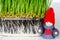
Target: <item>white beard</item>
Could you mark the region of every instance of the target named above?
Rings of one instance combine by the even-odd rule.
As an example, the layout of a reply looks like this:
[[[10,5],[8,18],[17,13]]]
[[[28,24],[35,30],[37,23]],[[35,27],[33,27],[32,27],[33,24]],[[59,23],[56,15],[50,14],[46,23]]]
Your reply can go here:
[[[45,24],[50,27],[51,26],[54,24],[50,22],[46,22]]]

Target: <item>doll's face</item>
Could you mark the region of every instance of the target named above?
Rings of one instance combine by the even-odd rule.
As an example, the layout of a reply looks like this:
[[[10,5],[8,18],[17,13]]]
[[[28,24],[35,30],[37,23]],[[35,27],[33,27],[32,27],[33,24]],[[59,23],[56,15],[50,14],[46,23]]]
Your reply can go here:
[[[47,27],[48,26],[52,26],[53,24],[50,22],[46,22]]]

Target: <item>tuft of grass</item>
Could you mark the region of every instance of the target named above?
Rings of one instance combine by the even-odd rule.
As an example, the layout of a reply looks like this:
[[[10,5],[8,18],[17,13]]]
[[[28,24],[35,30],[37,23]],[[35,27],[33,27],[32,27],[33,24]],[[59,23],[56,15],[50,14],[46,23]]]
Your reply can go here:
[[[2,15],[5,16],[5,17],[9,16],[10,17],[14,17],[27,18],[35,18],[33,17],[40,18],[44,18],[45,13],[48,8],[50,7],[52,0],[0,0],[0,17],[2,17]],[[3,14],[4,14],[5,15],[3,15]]]
[[[0,17],[2,13],[2,0],[0,0]]]

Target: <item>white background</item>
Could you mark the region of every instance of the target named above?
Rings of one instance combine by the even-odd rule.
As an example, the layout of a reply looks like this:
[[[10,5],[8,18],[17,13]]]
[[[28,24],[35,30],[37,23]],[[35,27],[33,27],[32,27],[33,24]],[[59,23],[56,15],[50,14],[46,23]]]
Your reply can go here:
[[[60,0],[53,0],[53,2],[60,2]]]
[[[56,22],[55,26],[60,32],[60,0],[53,0],[52,4],[51,5],[54,9],[55,13],[56,17],[55,15]],[[4,37],[0,36],[0,40],[60,40],[60,36],[56,37],[58,38],[52,39],[45,39],[41,37]]]

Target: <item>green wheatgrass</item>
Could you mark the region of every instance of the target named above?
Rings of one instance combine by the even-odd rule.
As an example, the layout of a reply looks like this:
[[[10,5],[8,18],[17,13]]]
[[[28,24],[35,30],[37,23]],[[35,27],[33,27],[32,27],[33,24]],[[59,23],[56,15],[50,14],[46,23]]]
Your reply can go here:
[[[29,13],[33,13],[33,0],[30,0],[29,11]]]
[[[2,10],[2,0],[0,0],[0,17],[2,13],[1,14]]]
[[[25,14],[29,15],[32,14],[31,16],[32,18],[36,16],[37,14],[38,18],[44,18],[45,13],[48,8],[50,7],[52,0],[0,0],[0,17],[3,13],[4,11],[6,15],[7,13],[8,15],[6,16],[10,15],[11,16],[12,15],[13,16],[17,14],[18,15],[23,16]]]
[[[10,0],[12,1],[11,4],[12,2],[11,6],[11,11],[13,16],[14,14],[14,0]]]
[[[7,5],[8,11],[8,16],[12,16],[13,12],[12,14],[12,0],[7,0],[7,3],[8,7]]]

